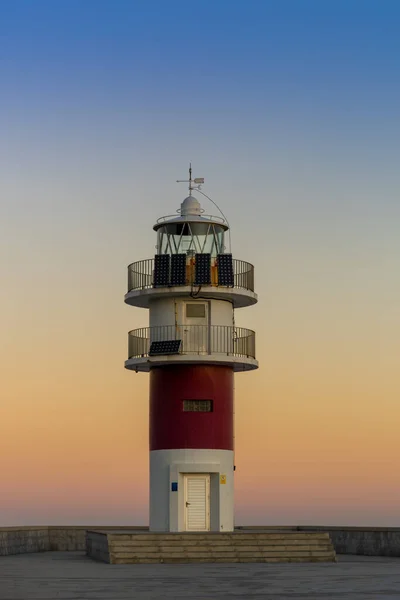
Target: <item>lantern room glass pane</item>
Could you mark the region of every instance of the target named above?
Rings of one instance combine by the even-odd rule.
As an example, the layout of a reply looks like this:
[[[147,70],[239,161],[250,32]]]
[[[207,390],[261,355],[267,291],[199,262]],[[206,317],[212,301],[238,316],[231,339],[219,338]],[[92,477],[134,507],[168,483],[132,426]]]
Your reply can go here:
[[[185,253],[189,254],[204,253],[209,253],[213,258],[219,254],[224,252],[224,229],[219,225],[210,223],[206,223],[187,222],[185,223],[171,223],[160,228],[158,232],[158,254],[176,254]]]

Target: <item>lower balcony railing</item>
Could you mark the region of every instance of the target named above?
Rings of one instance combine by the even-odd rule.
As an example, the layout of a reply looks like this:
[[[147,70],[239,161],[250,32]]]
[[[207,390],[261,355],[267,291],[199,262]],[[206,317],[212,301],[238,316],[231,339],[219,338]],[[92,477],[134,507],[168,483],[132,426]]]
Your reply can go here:
[[[213,325],[209,326],[205,325],[179,325],[177,326],[159,326],[136,329],[129,332],[129,359],[152,356],[154,354],[160,355],[165,354],[197,354],[201,355],[214,354],[219,354],[236,357],[243,357],[255,359],[255,331],[238,327]],[[174,342],[172,345],[167,342]]]

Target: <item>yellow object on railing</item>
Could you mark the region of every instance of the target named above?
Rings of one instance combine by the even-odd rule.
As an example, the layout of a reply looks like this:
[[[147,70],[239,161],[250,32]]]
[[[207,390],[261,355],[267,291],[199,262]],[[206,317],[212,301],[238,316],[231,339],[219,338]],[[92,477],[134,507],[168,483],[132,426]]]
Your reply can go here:
[[[186,266],[186,279],[188,284],[190,285],[194,283],[195,275],[195,262],[194,258],[190,258],[189,261]]]
[[[218,286],[218,269],[216,265],[212,265],[211,268],[211,285],[214,286]]]

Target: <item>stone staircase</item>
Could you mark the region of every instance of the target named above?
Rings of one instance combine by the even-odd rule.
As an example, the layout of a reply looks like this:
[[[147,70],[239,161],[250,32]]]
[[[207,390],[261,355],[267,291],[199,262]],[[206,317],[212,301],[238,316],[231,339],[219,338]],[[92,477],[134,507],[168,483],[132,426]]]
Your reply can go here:
[[[238,531],[230,533],[176,533],[88,532],[88,537],[92,533],[94,537],[89,545],[92,550],[86,553],[98,560],[104,560],[112,564],[157,563],[241,563],[247,562],[260,563],[295,562],[335,562],[337,558],[328,533],[317,532],[268,532],[262,531],[254,532]]]

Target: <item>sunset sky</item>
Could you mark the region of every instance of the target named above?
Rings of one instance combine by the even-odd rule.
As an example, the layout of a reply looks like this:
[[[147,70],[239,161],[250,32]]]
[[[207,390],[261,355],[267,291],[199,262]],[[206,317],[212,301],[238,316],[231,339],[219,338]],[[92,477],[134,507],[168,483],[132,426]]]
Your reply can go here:
[[[128,263],[154,256],[155,234],[151,228],[158,217],[176,212],[187,191],[174,180],[186,178],[190,159],[196,176],[205,176],[204,191],[219,204],[231,224],[233,257],[254,263],[259,304],[236,312],[237,325],[257,330],[258,371],[236,375],[236,524],[288,524],[399,525],[400,487],[400,77],[400,3],[395,0],[1,0],[0,11],[0,251],[2,259],[0,372],[0,526],[39,524],[146,524],[148,520],[148,375],[126,371],[127,331],[147,324],[148,312],[124,305]],[[213,206],[199,196],[207,212],[215,212]]]

